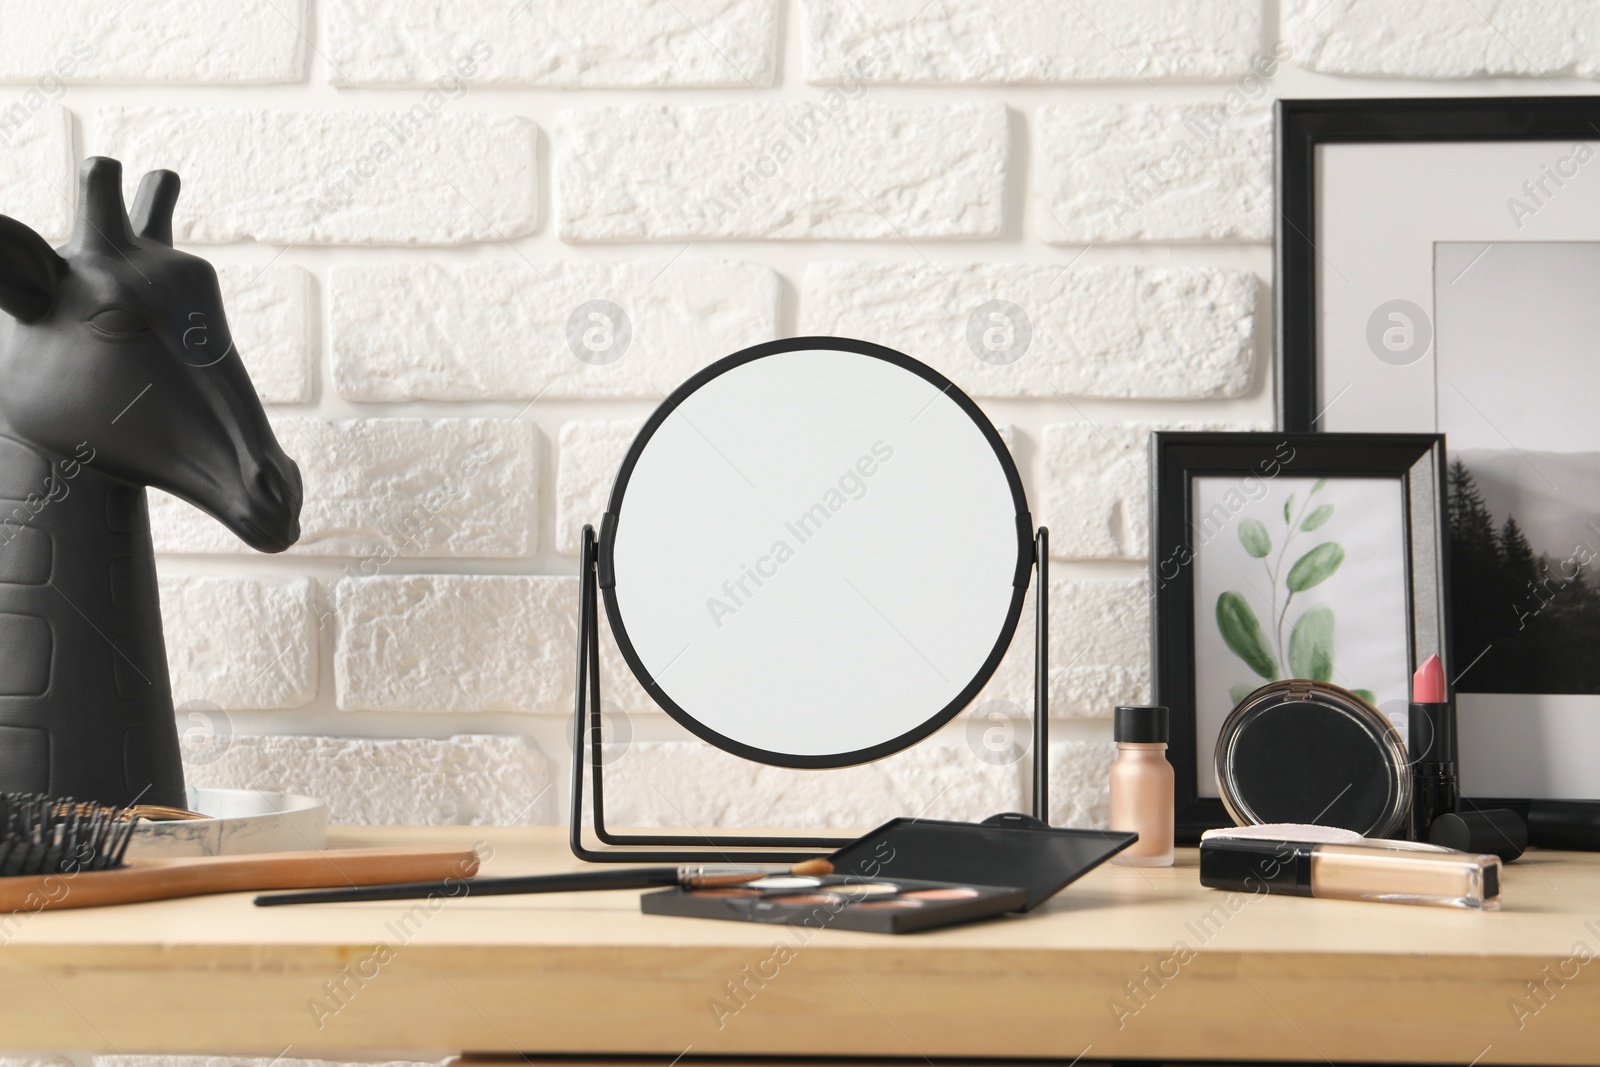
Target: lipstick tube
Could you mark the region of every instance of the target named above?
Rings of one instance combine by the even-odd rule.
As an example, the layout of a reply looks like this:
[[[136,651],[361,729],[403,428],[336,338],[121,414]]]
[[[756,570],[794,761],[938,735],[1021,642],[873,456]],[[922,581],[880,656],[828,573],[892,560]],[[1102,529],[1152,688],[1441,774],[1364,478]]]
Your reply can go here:
[[[1408,754],[1412,767],[1412,806],[1411,837],[1418,841],[1428,841],[1432,825],[1440,816],[1457,812],[1460,800],[1456,763],[1451,752],[1454,747],[1454,707],[1447,703],[1411,703],[1410,708],[1408,739]]]
[[[1413,694],[1408,717],[1408,754],[1413,782],[1410,836],[1415,841],[1429,841],[1433,824],[1440,816],[1457,812],[1460,802],[1457,762],[1456,709],[1447,694],[1443,668],[1436,654],[1419,667],[1413,678]]]
[[[1496,856],[1471,854],[1413,842],[1369,841],[1358,844],[1323,843],[1217,836],[1203,838],[1200,847],[1200,884],[1229,891],[1493,910],[1499,907],[1500,860]]]

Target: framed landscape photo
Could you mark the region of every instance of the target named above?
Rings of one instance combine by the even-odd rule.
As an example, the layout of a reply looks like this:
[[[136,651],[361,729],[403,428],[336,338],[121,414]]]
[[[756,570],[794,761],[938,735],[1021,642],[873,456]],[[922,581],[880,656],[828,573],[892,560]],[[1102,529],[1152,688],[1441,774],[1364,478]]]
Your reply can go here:
[[[1205,828],[1232,825],[1220,801],[1213,768],[1216,739],[1232,707],[1258,687],[1283,678],[1309,678],[1335,684],[1363,696],[1405,734],[1412,669],[1431,653],[1451,663],[1442,568],[1444,548],[1444,442],[1438,435],[1157,432],[1152,437],[1152,587],[1155,699],[1171,709],[1169,759],[1174,766],[1176,818],[1180,840],[1194,841]]]
[[[1383,100],[1279,101],[1277,138],[1280,221],[1276,242],[1280,426],[1293,431],[1444,433],[1453,459],[1449,472],[1452,628],[1457,659],[1447,670],[1458,700],[1461,788],[1478,803],[1600,797],[1600,550],[1600,422],[1589,409],[1600,380],[1600,96]]]

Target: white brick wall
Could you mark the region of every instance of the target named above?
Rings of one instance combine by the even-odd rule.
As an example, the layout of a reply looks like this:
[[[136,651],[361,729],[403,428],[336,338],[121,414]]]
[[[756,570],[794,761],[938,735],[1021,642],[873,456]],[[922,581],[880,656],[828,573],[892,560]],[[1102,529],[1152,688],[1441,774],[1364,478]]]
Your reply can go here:
[[[254,265],[222,265],[218,274],[231,334],[262,400],[276,404],[300,404],[312,401],[315,382],[314,345],[314,277],[301,267],[281,264]]]
[[[491,43],[493,53],[483,61],[483,84],[548,88],[766,87],[773,83],[776,67],[778,0],[659,0],[643,4],[626,0],[528,0],[509,5],[501,0],[451,0],[446,5],[425,0],[329,0],[328,7],[328,60],[333,84],[385,87],[435,85],[478,43]]]
[[[1429,0],[1282,0],[1283,34],[1307,68],[1333,74],[1414,78],[1462,78],[1488,76],[1600,76],[1600,9],[1582,0],[1502,0],[1466,10]]]
[[[306,578],[241,578],[167,575],[158,582],[175,704],[202,700],[226,709],[282,709],[302,707],[315,699],[318,683],[318,649],[313,584]]]
[[[837,89],[795,102],[722,105],[635,104],[620,107],[572,109],[561,116],[555,165],[560,236],[575,242],[689,240],[738,237],[868,239],[997,237],[1003,224],[1009,140],[1006,110],[996,103],[909,107],[872,102],[865,84],[857,82],[852,95]]]
[[[1078,741],[1068,740],[1051,744],[1050,805],[1050,820],[1053,825],[1083,828],[1105,829],[1109,824],[1109,768],[1115,753],[1115,747],[1110,741]]]
[[[1036,518],[1050,529],[1051,556],[1071,560],[1145,560],[1148,548],[1149,481],[1147,463],[1150,433],[1154,430],[1238,431],[1270,429],[1269,423],[1116,422],[1086,420],[1045,426],[1042,437],[1042,479],[1033,501]]]
[[[1453,79],[1517,75],[1495,92],[1591,92],[1600,15],[1578,0],[1336,0],[949,0],[925,6],[837,0],[226,0],[14,0],[0,32],[0,211],[64,240],[83,153],[120,156],[130,193],[144,168],[168,166],[183,176],[176,237],[218,265],[234,335],[283,442],[306,474],[305,537],[290,553],[260,558],[188,504],[151,494],[175,696],[226,708],[226,754],[189,770],[196,784],[303,789],[328,797],[339,821],[548,823],[564,818],[578,530],[602,512],[618,460],[651,406],[697,368],[751,342],[813,330],[856,334],[912,352],[955,378],[1005,431],[1055,555],[1050,694],[1056,725],[1053,816],[1062,823],[1103,824],[1111,705],[1148,697],[1145,444],[1151,428],[1270,426],[1271,97],[1466,93],[1491,87]],[[603,696],[630,738],[611,775],[620,821],[844,825],[917,810],[972,818],[1024,804],[1025,763],[976,760],[964,715],[923,748],[873,767],[811,775],[745,766],[692,742],[629,680],[605,628]],[[994,300],[1021,309],[1030,347],[1000,367],[973,350],[974,314]],[[983,700],[1031,700],[1031,611]],[[617,353],[583,347],[597,307],[606,319]]]
[[[1051,716],[1062,718],[1104,718],[1115,705],[1146,703],[1149,698],[1149,592],[1144,578],[1072,579],[1052,575],[1050,600],[1051,618],[1049,653],[1051,683],[1049,693]],[[974,703],[973,711],[988,701],[1007,701],[1026,715],[1032,708],[1035,607],[1030,589],[1014,641],[996,673]]]
[[[160,166],[180,172],[185,187],[172,223],[176,241],[436,245],[508,239],[529,233],[537,223],[536,126],[521,116],[454,111],[451,97],[432,89],[399,103],[398,109],[243,110],[206,107],[125,107],[100,110],[92,152],[121,159],[130,188],[142,171]]]
[[[294,82],[304,75],[309,23],[307,0],[124,0],[112,7],[81,0],[63,3],[55,0],[17,0],[6,5],[4,41],[0,43],[0,82],[32,83],[48,70],[65,83],[117,82],[131,84],[187,83],[221,85]]]
[[[580,552],[582,527],[586,524],[599,528],[616,474],[631,442],[642,425],[642,420],[598,420],[566,423],[560,430],[556,498],[557,550],[566,555],[576,555]]]
[[[1076,0],[1068,5],[1047,0],[943,0],[915,14],[889,5],[863,5],[850,0],[803,0],[807,80],[832,84],[853,75],[853,58],[881,49],[891,56],[880,80],[926,85],[958,83],[1065,83],[1090,80],[1214,79],[1245,74],[1263,36],[1263,6],[1231,0]]]
[[[625,262],[495,262],[456,267],[426,261],[335,269],[330,280],[332,373],[340,396],[352,401],[660,398],[700,367],[718,357],[777,335],[779,279],[767,266],[686,256]],[[626,318],[600,323],[606,332],[585,344],[593,301],[608,301]]]
[[[69,233],[73,190],[72,117],[65,109],[49,102],[45,94],[36,88],[17,93],[5,108],[0,108],[0,197],[4,197],[4,213],[28,222],[37,231],[51,241],[64,240]]]
[[[770,767],[745,761],[696,742],[635,743],[606,768],[608,823],[619,826],[712,826],[869,828],[900,814],[932,818],[971,818],[975,811],[1019,810],[1023,805],[1026,762],[990,763],[981,760],[959,737],[943,734],[896,756],[869,765],[826,772]]]
[[[288,417],[272,420],[281,445],[298,461],[303,477],[305,501],[301,515],[302,538],[289,552],[352,557],[354,573],[373,575],[398,556],[526,557],[536,549],[539,475],[536,426],[514,419],[376,419],[333,422],[312,418]],[[234,536],[196,508],[160,492],[152,491],[150,508],[157,551],[175,553],[239,553],[249,551]]]
[[[537,746],[518,736],[458,735],[438,740],[311,736],[263,736],[239,734],[229,737],[223,755],[213,761],[186,769],[189,785],[214,788],[284,790],[325,799],[331,822],[344,824],[459,825],[534,825],[551,822],[554,789],[548,762]]]
[[[1267,108],[1250,107],[1232,111],[1227,104],[1136,104],[1108,105],[1063,104],[1040,109],[1037,134],[1038,230],[1041,239],[1054,243],[1115,243],[1137,241],[1266,241],[1272,234],[1271,114]]]
[[[1104,266],[1066,271],[1050,264],[941,263],[934,278],[925,266],[902,263],[815,262],[805,272],[803,333],[858,337],[895,347],[928,362],[973,396],[1057,399],[1065,397],[1191,399],[1242,397],[1250,386],[1255,355],[1256,277],[1245,271]],[[1011,362],[992,362],[981,357],[997,347],[1022,350]],[[986,305],[1001,299],[1021,309],[1020,322],[1011,311],[983,313]],[[997,323],[1001,332],[985,340]]]
[[[514,711],[556,713],[573,704],[577,584],[572,578],[549,576],[423,576],[362,577],[341,580],[337,587],[338,639],[334,668],[340,710],[399,711]]]

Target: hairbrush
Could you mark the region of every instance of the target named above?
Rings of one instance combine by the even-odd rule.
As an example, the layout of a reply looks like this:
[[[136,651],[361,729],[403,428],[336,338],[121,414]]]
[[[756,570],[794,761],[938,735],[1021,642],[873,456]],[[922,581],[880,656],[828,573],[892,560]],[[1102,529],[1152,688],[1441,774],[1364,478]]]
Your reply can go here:
[[[467,879],[477,872],[478,857],[471,849],[357,849],[155,860],[125,859],[137,819],[126,809],[28,794],[0,793],[0,913],[95,906],[225,892],[358,885],[421,879]]]

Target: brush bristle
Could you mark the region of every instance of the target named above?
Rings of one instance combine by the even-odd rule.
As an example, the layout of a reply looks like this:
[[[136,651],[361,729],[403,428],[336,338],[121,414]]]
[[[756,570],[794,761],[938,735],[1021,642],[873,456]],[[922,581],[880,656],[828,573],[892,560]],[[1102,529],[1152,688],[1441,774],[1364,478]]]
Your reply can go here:
[[[832,874],[834,868],[830,861],[818,858],[804,861],[791,867],[791,874],[809,876],[826,876]]]
[[[136,822],[123,810],[91,803],[19,793],[0,793],[0,876],[63,874],[112,869],[121,866]]]

